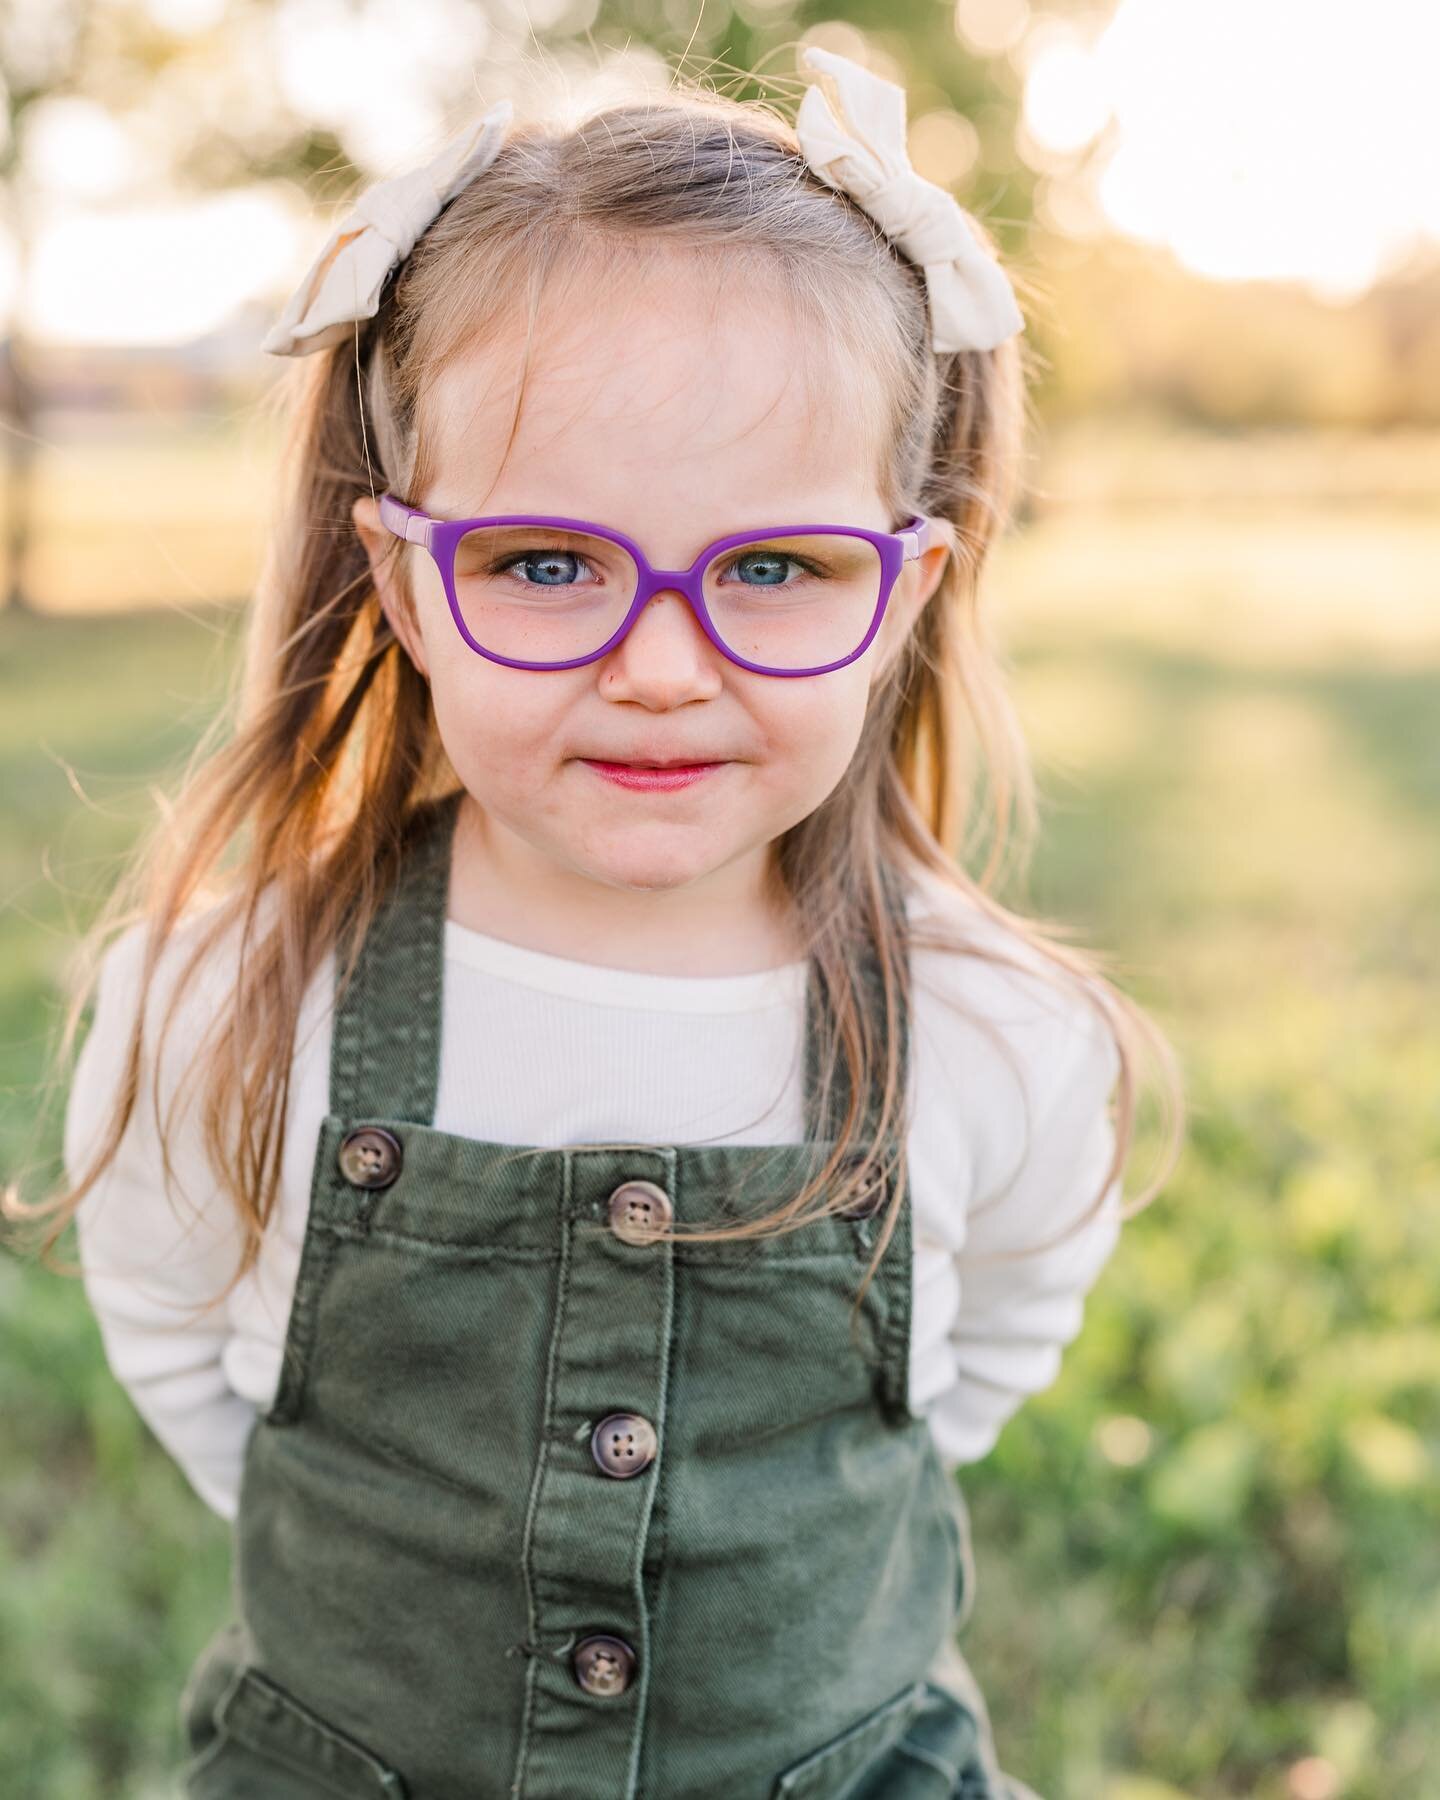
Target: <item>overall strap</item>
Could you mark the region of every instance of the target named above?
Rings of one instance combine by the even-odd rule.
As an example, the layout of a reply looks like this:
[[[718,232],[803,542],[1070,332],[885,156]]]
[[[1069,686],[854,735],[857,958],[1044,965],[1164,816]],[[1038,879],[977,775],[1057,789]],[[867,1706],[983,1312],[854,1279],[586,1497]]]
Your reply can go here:
[[[432,1124],[438,1083],[444,966],[444,941],[453,835],[463,789],[419,809],[408,826],[398,879],[379,905],[361,946],[353,976],[333,1015],[329,1108],[334,1115],[347,1118],[369,1117]]]
[[[830,999],[819,978],[818,968],[812,959],[808,973],[805,1025],[805,1113],[807,1137],[838,1138],[851,1091],[849,1071],[842,1056],[837,1058],[828,1117],[821,1118],[819,1090],[821,1037],[830,1015]],[[883,986],[877,945],[869,938],[856,959],[860,1004],[869,1019],[873,1042],[882,1056],[886,1045]],[[887,869],[882,871],[882,887],[891,929],[903,935],[908,929],[904,889],[899,877]],[[862,1097],[862,1141],[870,1143],[878,1130],[880,1097],[878,1083],[872,1082],[869,1092]],[[910,1022],[903,1009],[895,1025],[898,1033],[899,1074],[902,1084],[908,1079]]]
[[[878,1391],[889,1417],[898,1422],[908,1422],[909,1347],[913,1312],[912,1213],[907,1183],[891,1235],[873,1276],[873,1286],[882,1309],[879,1343]],[[877,1075],[863,1099],[860,1143],[866,1151],[874,1147],[886,1174],[872,1184],[857,1213],[851,1212],[858,1250],[868,1264],[873,1254],[877,1219],[888,1210],[894,1194],[905,1114],[884,1145],[877,1145],[881,1082]],[[825,1139],[838,1138],[851,1083],[843,1058],[837,1058],[830,1115],[820,1132],[819,1075],[819,1038],[829,1005],[812,961],[806,1003],[806,1131]],[[860,1002],[868,1017],[877,1054],[882,1057],[887,1049],[880,958],[872,938],[857,959]],[[889,870],[883,871],[884,899],[892,929],[908,942],[904,887]],[[900,1007],[895,1026],[898,1036],[898,1075],[902,1098],[907,1091],[910,1047],[910,1009]]]

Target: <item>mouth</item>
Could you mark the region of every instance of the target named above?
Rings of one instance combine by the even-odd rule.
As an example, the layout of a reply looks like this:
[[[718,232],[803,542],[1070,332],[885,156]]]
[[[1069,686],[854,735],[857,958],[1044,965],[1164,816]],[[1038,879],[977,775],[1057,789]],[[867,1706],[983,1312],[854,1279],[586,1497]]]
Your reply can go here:
[[[654,771],[714,767],[721,759],[703,759],[691,757],[683,757],[665,760],[611,759],[587,758],[580,759],[602,766]]]
[[[700,763],[667,762],[663,763],[613,762],[582,758],[581,762],[600,776],[619,786],[641,791],[662,791],[681,788],[701,779],[718,768],[727,765],[719,761]]]

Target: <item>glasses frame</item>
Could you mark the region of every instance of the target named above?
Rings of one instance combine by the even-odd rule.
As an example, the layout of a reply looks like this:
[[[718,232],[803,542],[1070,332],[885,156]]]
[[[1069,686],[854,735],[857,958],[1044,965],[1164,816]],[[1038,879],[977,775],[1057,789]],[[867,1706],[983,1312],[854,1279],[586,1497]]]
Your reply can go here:
[[[785,677],[812,676],[837,670],[860,658],[881,626],[890,594],[906,562],[918,558],[931,543],[931,519],[923,514],[912,515],[897,533],[826,524],[771,526],[731,534],[707,544],[687,570],[654,569],[639,544],[623,532],[588,521],[552,515],[519,514],[444,520],[409,506],[387,491],[378,501],[381,523],[396,537],[427,549],[438,569],[454,623],[469,649],[493,662],[519,669],[548,672],[583,666],[602,658],[621,643],[656,592],[677,591],[684,595],[710,641],[728,660],[754,673]],[[466,626],[455,591],[453,567],[456,547],[469,530],[486,525],[532,525],[555,527],[603,537],[623,547],[634,560],[639,576],[636,592],[626,617],[606,643],[587,655],[559,662],[536,662],[507,658],[477,642]],[[859,646],[848,657],[807,669],[780,669],[753,662],[732,651],[720,637],[707,610],[703,593],[703,571],[715,555],[724,550],[775,537],[822,534],[844,535],[864,538],[876,548],[882,570],[875,615]]]

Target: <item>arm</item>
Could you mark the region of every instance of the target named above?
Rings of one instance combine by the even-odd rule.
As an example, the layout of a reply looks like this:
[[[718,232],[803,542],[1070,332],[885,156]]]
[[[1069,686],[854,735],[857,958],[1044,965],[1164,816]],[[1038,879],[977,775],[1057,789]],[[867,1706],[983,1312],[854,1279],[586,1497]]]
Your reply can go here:
[[[76,1223],[83,1281],[110,1368],[155,1436],[178,1464],[200,1497],[227,1520],[235,1515],[243,1453],[256,1408],[230,1389],[221,1361],[231,1326],[226,1304],[197,1317],[197,1308],[220,1292],[236,1267],[240,1243],[238,1220],[207,1166],[192,1097],[199,1082],[188,1084],[183,1112],[177,1115],[171,1158],[177,1192],[167,1193],[155,1123],[157,1084],[163,1118],[167,1115],[179,1076],[195,1046],[187,995],[166,1041],[163,1071],[153,1069],[153,1030],[164,1014],[158,993],[147,1006],[146,1050],[137,1102],[115,1158],[79,1206]],[[92,1024],[75,1068],[65,1117],[64,1158],[71,1183],[87,1167],[121,1077],[124,1050],[137,1005],[144,928],[133,928],[110,947],[102,963]]]
[[[980,1260],[997,1252],[1043,1243],[1091,1211],[1115,1144],[1108,1101],[1118,1070],[1118,1052],[1100,1020],[1067,1011],[1047,1036],[1044,1056],[1026,1073],[1030,1102],[1029,1138],[1017,1147],[1018,1168],[999,1190],[976,1199],[968,1217],[965,1241],[956,1259],[961,1293],[958,1313],[949,1336],[958,1382],[935,1401],[929,1413],[937,1442],[950,1464],[977,1461],[991,1450],[1001,1429],[1026,1398],[1051,1386],[1060,1371],[1063,1350],[1081,1328],[1085,1298],[1112,1253],[1120,1232],[1120,1184],[1113,1181],[1096,1216],[1048,1249],[1003,1261]]]

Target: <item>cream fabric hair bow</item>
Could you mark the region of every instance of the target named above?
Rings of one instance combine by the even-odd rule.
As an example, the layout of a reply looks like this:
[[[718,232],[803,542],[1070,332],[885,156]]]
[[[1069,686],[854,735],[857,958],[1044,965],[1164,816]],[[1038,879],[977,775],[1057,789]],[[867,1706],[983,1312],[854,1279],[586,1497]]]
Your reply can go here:
[[[932,342],[934,350],[991,349],[1025,327],[1008,277],[979,239],[965,210],[946,190],[917,174],[907,156],[905,90],[844,56],[808,45],[801,52],[802,67],[822,80],[806,90],[797,113],[796,130],[806,161],[825,182],[848,193],[924,272],[932,317]]]
[[[418,238],[446,204],[493,161],[502,146],[513,115],[513,102],[503,98],[427,164],[367,188],[329,239],[260,346],[271,354],[295,356],[316,352],[348,337],[354,322],[375,316],[387,274],[409,254]]]
[[[924,271],[930,301],[934,349],[991,348],[1025,327],[1007,277],[976,236],[968,215],[947,191],[917,175],[907,159],[904,90],[836,53],[808,45],[802,52],[802,65],[823,78],[833,98],[816,85],[806,89],[795,125],[805,160],[828,185],[847,192]],[[375,316],[386,278],[448,202],[495,160],[514,116],[512,101],[503,98],[424,166],[367,188],[328,240],[260,346],[273,355],[297,356],[316,352],[347,338],[354,323]]]

